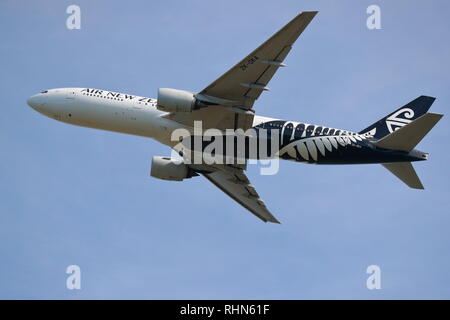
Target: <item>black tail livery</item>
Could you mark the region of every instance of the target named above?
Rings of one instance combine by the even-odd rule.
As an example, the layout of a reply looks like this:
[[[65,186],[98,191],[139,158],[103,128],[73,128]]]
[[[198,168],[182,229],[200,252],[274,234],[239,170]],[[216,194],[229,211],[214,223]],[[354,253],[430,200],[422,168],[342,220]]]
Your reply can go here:
[[[415,120],[426,113],[429,109],[435,100],[435,98],[427,96],[421,96],[393,112],[387,116],[379,120],[370,126],[363,130],[358,133],[362,134],[369,133],[376,139],[380,139],[411,122]]]

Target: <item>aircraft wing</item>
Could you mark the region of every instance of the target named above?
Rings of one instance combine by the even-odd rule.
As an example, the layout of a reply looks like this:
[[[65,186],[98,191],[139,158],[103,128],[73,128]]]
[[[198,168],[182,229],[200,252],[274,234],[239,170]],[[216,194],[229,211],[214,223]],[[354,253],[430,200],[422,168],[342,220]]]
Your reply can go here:
[[[298,15],[270,38],[212,83],[200,92],[200,94],[233,101],[233,104],[249,109],[253,106],[254,102],[264,90],[268,90],[267,85],[279,67],[284,66],[283,62],[291,49],[293,44],[308,25],[317,13],[317,11],[311,12],[303,12]]]
[[[265,222],[280,223],[269,211],[248,179],[243,170],[228,166],[227,166],[212,172],[201,172],[205,177],[225,193],[252,213]]]
[[[270,38],[212,83],[200,92],[196,94],[196,98],[213,105],[188,113],[172,113],[166,116],[170,119],[189,126],[193,125],[194,121],[202,121],[203,129],[216,128],[221,130],[230,129],[241,129],[246,130],[252,127],[254,114],[252,107],[255,101],[264,90],[268,90],[267,85],[279,67],[285,66],[283,62],[296,40],[308,25],[317,13],[317,11],[303,12],[298,15]]]

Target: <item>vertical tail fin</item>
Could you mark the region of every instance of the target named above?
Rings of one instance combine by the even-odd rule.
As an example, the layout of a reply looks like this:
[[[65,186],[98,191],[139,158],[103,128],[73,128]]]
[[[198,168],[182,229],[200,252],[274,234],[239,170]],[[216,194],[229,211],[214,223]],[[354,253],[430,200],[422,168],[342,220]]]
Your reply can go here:
[[[376,139],[380,139],[385,136],[393,132],[397,129],[407,124],[425,114],[429,109],[435,100],[435,98],[427,96],[421,96],[412,101],[383,118],[373,124],[365,129],[359,132],[360,134],[369,133],[375,137]]]
[[[417,189],[424,189],[424,188],[411,163],[409,162],[403,162],[399,163],[387,163],[382,165],[407,185],[412,188]]]

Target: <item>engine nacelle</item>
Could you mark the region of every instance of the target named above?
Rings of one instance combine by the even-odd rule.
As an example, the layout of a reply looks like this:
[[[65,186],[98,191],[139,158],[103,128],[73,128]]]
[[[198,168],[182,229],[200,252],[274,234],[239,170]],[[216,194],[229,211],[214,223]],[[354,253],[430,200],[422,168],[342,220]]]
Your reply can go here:
[[[156,178],[165,180],[176,181],[181,181],[188,178],[198,175],[198,174],[191,170],[181,159],[177,159],[169,157],[154,156],[152,159],[151,170],[150,175]]]
[[[194,110],[199,109],[201,104],[195,97],[193,93],[187,91],[168,88],[158,88],[157,104],[157,108],[163,111],[170,112],[191,112]]]

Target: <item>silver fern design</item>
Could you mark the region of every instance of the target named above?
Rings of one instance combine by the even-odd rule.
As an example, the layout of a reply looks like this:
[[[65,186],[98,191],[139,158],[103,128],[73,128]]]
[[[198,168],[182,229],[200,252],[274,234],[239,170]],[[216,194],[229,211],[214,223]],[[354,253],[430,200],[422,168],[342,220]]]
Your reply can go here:
[[[296,140],[293,132],[288,143],[281,147],[278,153],[278,156],[288,155],[292,159],[314,162],[318,160],[318,155],[325,157],[334,150],[337,150],[338,148],[348,146],[364,140],[373,136],[376,130],[372,130],[364,134],[359,134],[347,131],[331,128],[324,128],[317,126],[313,126],[306,124],[299,124],[305,127],[313,127],[312,131],[313,135],[307,136],[307,130],[303,131],[302,136]],[[285,133],[284,130],[287,126],[283,126],[282,137]],[[321,128],[318,133],[317,128]]]
[[[411,122],[415,114],[413,110],[409,108],[404,108],[397,111],[390,116],[386,119],[386,124],[389,131],[391,133],[396,130]]]

